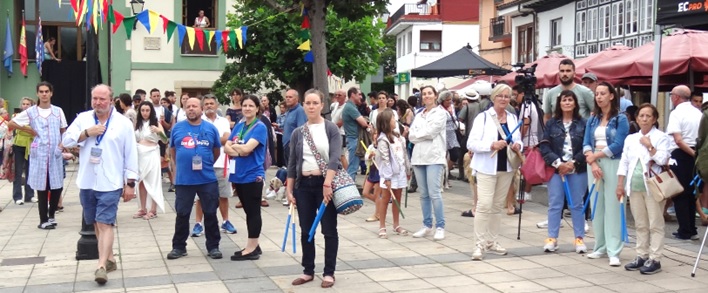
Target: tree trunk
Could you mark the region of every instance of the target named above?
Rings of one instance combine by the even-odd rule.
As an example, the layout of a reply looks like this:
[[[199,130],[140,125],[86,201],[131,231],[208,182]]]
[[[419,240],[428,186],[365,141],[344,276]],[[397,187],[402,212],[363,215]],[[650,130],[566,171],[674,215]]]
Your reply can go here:
[[[328,71],[327,58],[327,49],[325,36],[326,24],[325,20],[327,11],[325,0],[312,0],[311,8],[308,12],[310,19],[311,41],[311,50],[314,55],[313,72],[313,80],[314,88],[318,89],[324,94],[325,100],[324,106],[322,112],[326,116],[325,118],[329,119],[330,106],[327,69]]]

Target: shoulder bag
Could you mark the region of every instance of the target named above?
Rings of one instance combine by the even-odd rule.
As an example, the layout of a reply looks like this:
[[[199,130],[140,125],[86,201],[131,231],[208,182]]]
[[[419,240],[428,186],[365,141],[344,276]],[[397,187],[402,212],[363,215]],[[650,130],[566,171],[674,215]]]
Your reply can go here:
[[[333,192],[333,201],[338,214],[347,215],[356,212],[363,206],[363,201],[359,192],[354,182],[347,172],[340,167],[336,172],[331,184]],[[302,129],[303,137],[314,156],[319,166],[323,176],[326,176],[327,164],[317,150],[308,127],[306,123]]]
[[[644,174],[648,191],[657,202],[661,202],[665,200],[673,197],[683,192],[684,189],[675,174],[671,170],[668,165],[661,166],[662,171],[658,174],[652,170],[652,166],[656,163],[653,160],[649,162],[648,171]]]

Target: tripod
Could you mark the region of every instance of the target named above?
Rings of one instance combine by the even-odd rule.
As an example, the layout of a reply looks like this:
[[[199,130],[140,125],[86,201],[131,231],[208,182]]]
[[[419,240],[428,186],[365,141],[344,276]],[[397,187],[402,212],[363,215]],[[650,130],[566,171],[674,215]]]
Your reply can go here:
[[[701,245],[701,246],[697,255],[696,260],[691,273],[691,277],[695,277],[695,275],[700,259],[700,257],[702,254],[703,249],[706,243],[706,239],[708,236],[708,229],[706,229]]]

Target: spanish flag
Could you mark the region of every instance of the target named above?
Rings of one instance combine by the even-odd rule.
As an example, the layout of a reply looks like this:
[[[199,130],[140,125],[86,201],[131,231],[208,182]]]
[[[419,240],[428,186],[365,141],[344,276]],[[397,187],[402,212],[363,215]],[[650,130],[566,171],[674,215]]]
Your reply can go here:
[[[20,56],[20,68],[22,73],[26,78],[27,74],[28,60],[27,50],[25,22],[24,15],[23,17],[21,31],[20,36],[20,40],[19,45],[18,52]]]

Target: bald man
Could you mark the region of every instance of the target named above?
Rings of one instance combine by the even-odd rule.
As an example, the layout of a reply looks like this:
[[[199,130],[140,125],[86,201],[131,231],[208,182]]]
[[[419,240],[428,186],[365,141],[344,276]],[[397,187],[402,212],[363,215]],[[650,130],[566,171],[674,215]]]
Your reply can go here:
[[[682,193],[673,198],[673,201],[679,226],[678,230],[672,234],[676,239],[683,240],[698,240],[697,230],[695,222],[695,199],[693,196],[693,188],[689,185],[692,180],[696,153],[695,149],[699,126],[702,115],[701,111],[697,109],[690,103],[691,93],[690,89],[684,85],[680,85],[673,88],[670,95],[671,101],[675,108],[669,116],[666,132],[670,137],[671,145],[669,150],[672,157],[676,162],[671,168],[678,178],[684,189]]]
[[[285,97],[286,108],[288,109],[283,128],[283,142],[284,158],[287,165],[290,153],[289,146],[289,142],[293,131],[298,127],[306,123],[307,117],[304,110],[300,104],[298,91],[291,89],[287,89]]]

